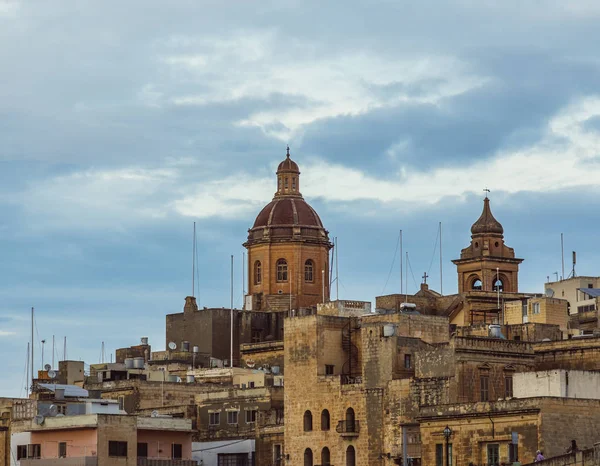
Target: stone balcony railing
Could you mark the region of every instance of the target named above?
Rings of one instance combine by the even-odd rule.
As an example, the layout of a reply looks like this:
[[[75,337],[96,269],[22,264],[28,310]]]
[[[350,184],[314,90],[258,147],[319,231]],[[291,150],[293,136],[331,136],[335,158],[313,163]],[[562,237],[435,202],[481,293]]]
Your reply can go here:
[[[360,425],[359,421],[342,420],[337,423],[336,432],[344,436],[358,436],[360,429]]]

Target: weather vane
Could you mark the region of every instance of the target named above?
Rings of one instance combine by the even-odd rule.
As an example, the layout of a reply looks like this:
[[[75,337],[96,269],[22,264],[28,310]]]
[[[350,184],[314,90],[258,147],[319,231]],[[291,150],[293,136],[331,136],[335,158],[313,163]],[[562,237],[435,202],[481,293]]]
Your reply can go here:
[[[486,194],[485,196],[486,198],[488,197],[487,194],[491,192],[487,187],[483,190]]]

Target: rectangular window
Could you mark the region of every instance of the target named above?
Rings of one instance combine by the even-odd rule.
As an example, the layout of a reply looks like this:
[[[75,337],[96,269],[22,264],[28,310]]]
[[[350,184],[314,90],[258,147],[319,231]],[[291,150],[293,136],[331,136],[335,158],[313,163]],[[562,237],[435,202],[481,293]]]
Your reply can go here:
[[[252,464],[249,458],[247,453],[233,453],[231,454],[218,454],[218,459],[217,466],[249,466]]]
[[[138,457],[147,458],[148,456],[148,444],[146,443],[138,443],[137,446],[137,455]]]
[[[505,376],[505,398],[512,398],[513,396],[513,379],[512,375],[508,376]]]
[[[41,445],[39,444],[29,444],[27,447],[27,458],[30,458],[37,459],[41,458]]]
[[[334,375],[334,365],[325,365],[325,375]]]
[[[227,423],[230,424],[238,424],[238,411],[228,411],[227,416]]]
[[[514,462],[518,462],[518,445],[516,444],[511,444],[513,443],[509,444],[509,462],[514,463]]]
[[[282,449],[280,444],[275,444],[277,445],[273,445],[273,462],[275,466],[281,466],[282,464]]]
[[[182,444],[172,444],[172,459],[181,459],[182,457]]]
[[[17,460],[19,460],[23,458],[27,458],[27,445],[18,445],[17,448]]]
[[[124,405],[125,397],[123,396],[119,396],[118,398],[119,410],[123,411],[124,409]]]
[[[404,365],[405,369],[411,369],[411,355],[409,354],[405,354],[404,359]]]
[[[65,442],[59,442],[58,447],[58,454],[59,458],[66,458],[67,454],[67,443]]]
[[[537,303],[532,303],[532,313],[535,314],[540,314],[540,303],[536,302]]]
[[[488,444],[487,449],[487,463],[485,463],[489,466],[495,466],[500,463],[499,462],[499,445],[497,444]]]
[[[218,425],[220,425],[220,413],[218,412],[214,413],[209,413],[209,425],[213,426]]]
[[[109,441],[109,456],[114,457],[127,457],[127,442],[123,441]]]
[[[452,449],[452,445],[450,442],[448,445],[448,463],[447,461],[448,466],[452,466],[453,462],[452,463],[453,454]]]
[[[254,381],[250,381],[248,385],[250,389],[251,388],[255,388],[255,383]]]
[[[436,466],[444,466],[443,458],[444,454],[444,445],[442,444],[436,444]]]
[[[257,412],[256,410],[247,410],[245,415],[246,417],[245,421],[246,421],[247,424],[254,423],[256,422],[256,418]]]
[[[489,401],[489,376],[487,375],[481,375],[480,378],[480,401]]]

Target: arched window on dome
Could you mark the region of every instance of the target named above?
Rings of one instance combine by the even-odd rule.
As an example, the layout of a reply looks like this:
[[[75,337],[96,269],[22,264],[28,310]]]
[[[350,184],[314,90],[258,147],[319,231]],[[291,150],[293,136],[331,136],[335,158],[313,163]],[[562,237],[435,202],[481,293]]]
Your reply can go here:
[[[254,264],[254,284],[256,285],[261,284],[262,280],[262,271],[261,262],[257,260]]]
[[[286,177],[284,181],[284,185],[286,192],[288,189],[288,178]]]
[[[292,180],[292,190],[295,191],[296,191],[296,177],[293,177]]]
[[[278,191],[281,191],[282,185],[282,178],[280,175],[278,178]]]
[[[314,280],[314,262],[310,259],[305,262],[305,281],[308,282],[313,282]]]
[[[287,261],[284,259],[279,259],[276,264],[277,276],[277,282],[287,282],[288,280],[288,270]]]

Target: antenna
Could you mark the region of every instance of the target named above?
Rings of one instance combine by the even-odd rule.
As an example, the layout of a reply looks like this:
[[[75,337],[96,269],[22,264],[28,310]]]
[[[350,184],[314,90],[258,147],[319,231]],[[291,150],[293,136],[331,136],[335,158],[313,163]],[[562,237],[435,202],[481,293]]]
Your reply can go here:
[[[234,325],[233,304],[233,279],[234,267],[233,269],[234,261],[234,257],[235,256],[231,255],[231,304],[230,327],[230,367],[233,368],[233,343]]]
[[[49,371],[51,370],[52,366],[49,364],[45,364],[44,369],[44,370],[48,372]]]
[[[29,362],[30,344],[28,341],[27,345],[26,362],[26,379],[27,377],[26,386],[26,393],[29,393]]]
[[[46,341],[47,340],[43,339],[41,341],[41,358],[42,368],[44,365],[44,349]]]
[[[57,374],[58,373],[54,370],[49,369],[48,372],[48,376],[51,380],[52,379],[56,378]]]
[[[406,253],[406,261],[405,268],[406,266],[405,275],[405,302],[407,302],[408,290],[408,250]]]
[[[242,252],[242,308],[244,308],[245,300],[245,252]]]
[[[63,360],[66,361],[67,359],[67,338],[65,335],[64,340],[63,356]]]
[[[53,404],[49,407],[47,415],[51,417],[56,417],[56,416],[58,413],[58,407],[55,405]]]
[[[31,373],[31,394],[33,394],[34,371],[34,309],[32,306],[31,311],[31,363],[30,367]]]
[[[335,240],[335,249],[336,269],[336,301],[339,300],[339,270],[338,263],[339,265],[338,258],[338,239],[336,235]]]
[[[34,421],[36,425],[41,425],[44,423],[45,419],[43,415],[39,414],[34,417]]]
[[[402,296],[403,288],[403,252],[402,233],[402,229],[400,229],[400,293]]]
[[[439,225],[439,237],[440,241],[439,246],[440,246],[439,250],[440,258],[440,294],[443,295],[443,269],[442,248],[442,223],[440,220]]]
[[[196,222],[193,222],[193,260],[192,281],[192,292],[191,296],[195,298],[195,268],[196,246]]]
[[[52,367],[55,367],[55,359],[54,361],[55,353],[55,337],[53,334],[52,339]]]
[[[576,263],[576,251],[572,251],[572,277],[576,277],[575,267]]]
[[[563,279],[565,278],[564,265],[564,248],[563,233],[561,233],[561,256],[562,268],[562,272],[561,279]]]
[[[171,341],[172,342],[169,342],[168,346],[170,350],[175,350],[177,347],[176,343]]]

